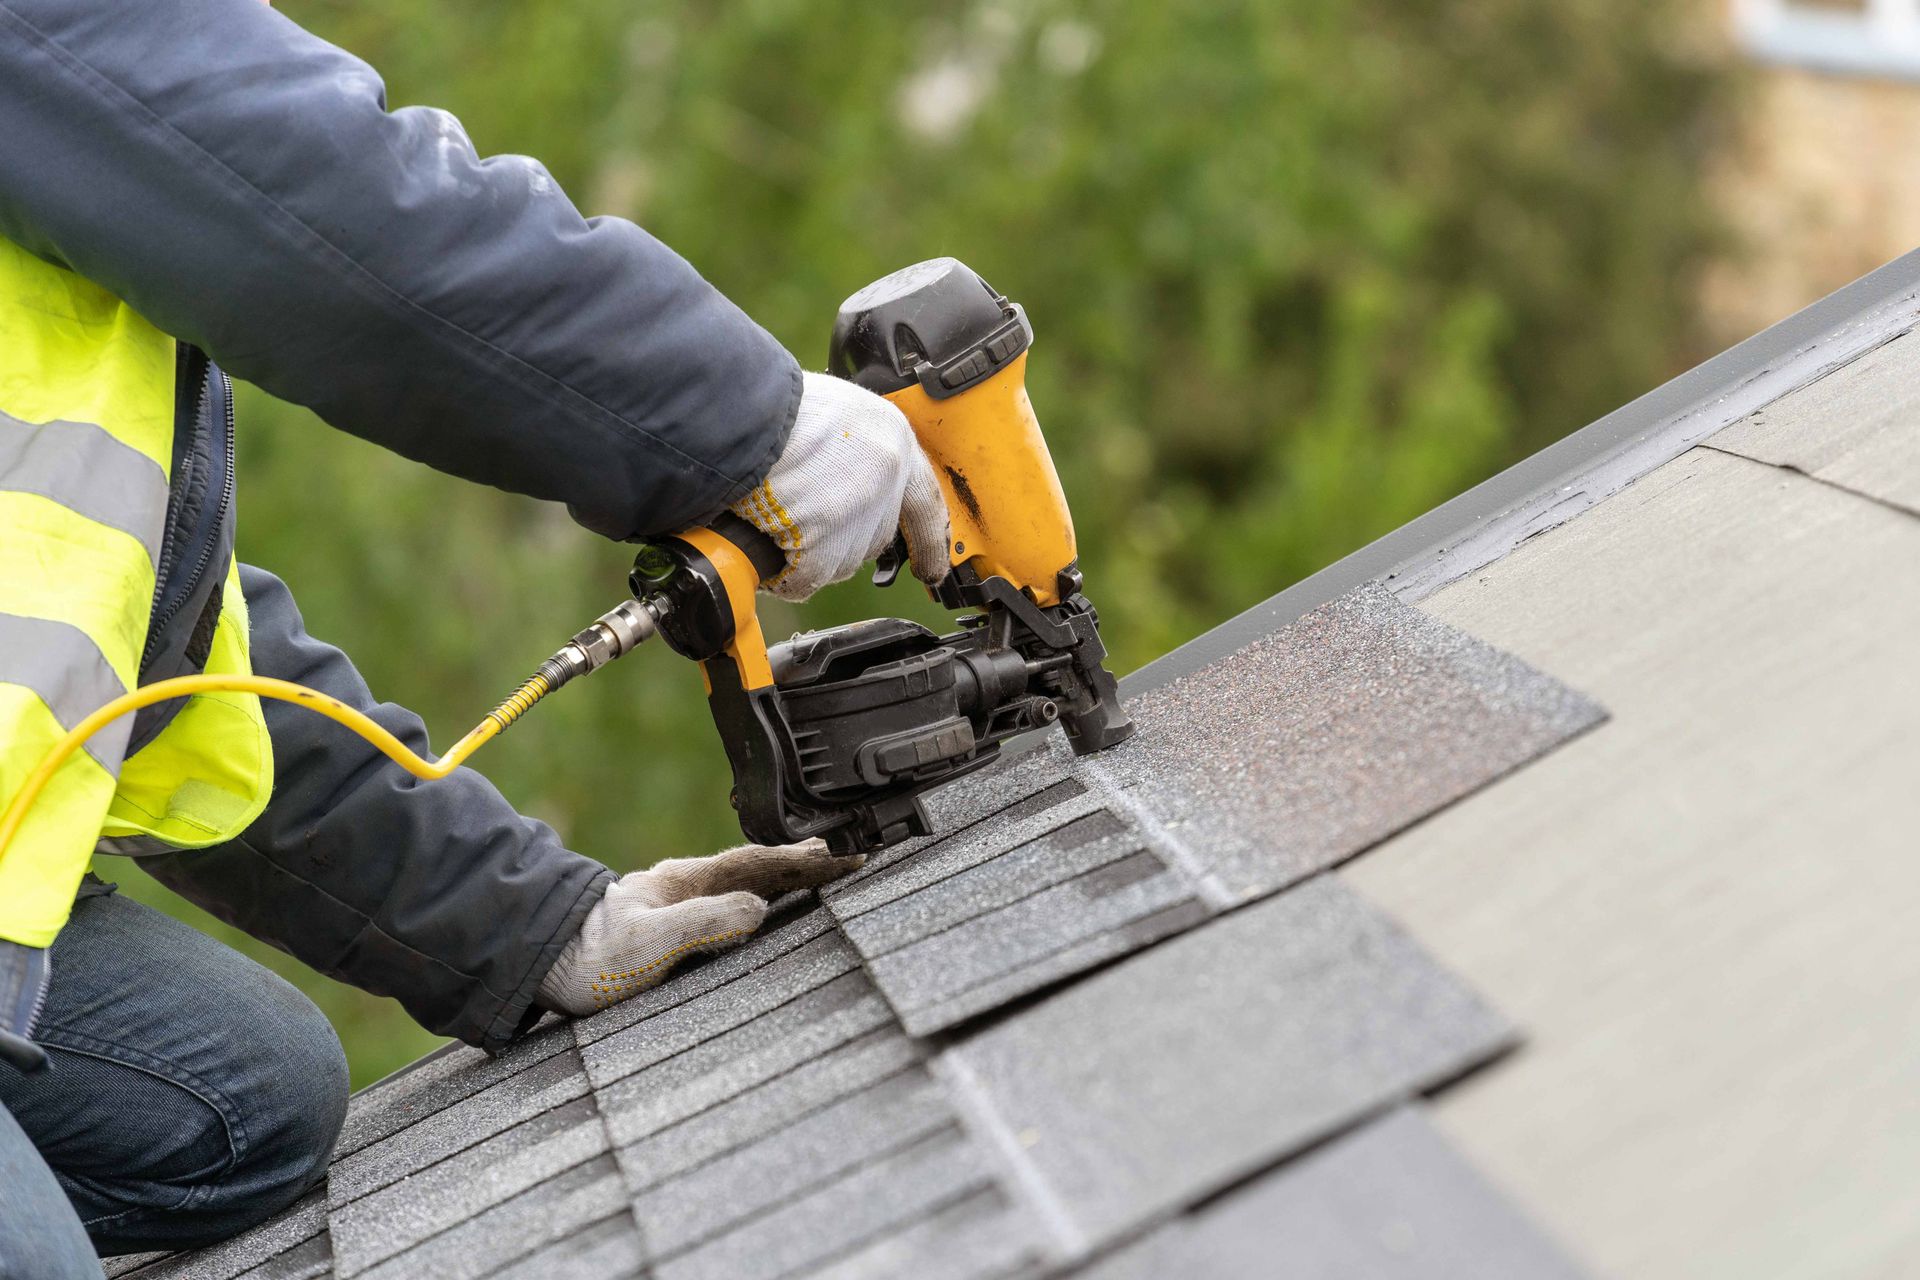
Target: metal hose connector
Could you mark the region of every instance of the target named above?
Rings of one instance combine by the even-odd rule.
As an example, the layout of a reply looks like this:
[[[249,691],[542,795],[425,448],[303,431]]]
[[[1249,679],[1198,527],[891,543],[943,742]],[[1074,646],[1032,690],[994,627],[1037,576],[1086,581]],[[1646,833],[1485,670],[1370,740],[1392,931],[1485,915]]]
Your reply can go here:
[[[495,708],[487,714],[486,719],[492,721],[502,732],[555,687],[542,672],[536,672]]]
[[[609,611],[559,649],[487,716],[502,732],[541,699],[575,678],[588,673],[626,654],[657,632],[657,605],[649,601],[629,600]]]

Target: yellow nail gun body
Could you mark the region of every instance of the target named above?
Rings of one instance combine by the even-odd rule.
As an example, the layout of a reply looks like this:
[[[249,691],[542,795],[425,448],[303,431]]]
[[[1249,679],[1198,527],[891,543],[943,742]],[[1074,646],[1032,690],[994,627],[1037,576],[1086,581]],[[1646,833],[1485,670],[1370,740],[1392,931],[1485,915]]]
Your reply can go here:
[[[785,565],[780,549],[747,522],[731,516],[647,545],[637,557],[630,585],[673,649],[702,663],[710,705],[733,769],[735,805],[749,839],[778,844],[820,835],[838,852],[865,852],[930,831],[919,797],[931,787],[989,764],[1010,737],[1059,723],[1077,754],[1100,750],[1131,734],[1080,577],[1071,515],[1023,381],[1032,332],[1023,311],[954,259],[935,259],[889,275],[846,300],[834,324],[829,371],[885,396],[902,409],[939,476],[951,520],[948,573],[929,593],[950,610],[972,610],[948,636],[903,619],[879,619],[803,634],[769,649],[755,613],[754,590]],[[903,540],[881,560],[875,581],[890,583],[907,559]]]

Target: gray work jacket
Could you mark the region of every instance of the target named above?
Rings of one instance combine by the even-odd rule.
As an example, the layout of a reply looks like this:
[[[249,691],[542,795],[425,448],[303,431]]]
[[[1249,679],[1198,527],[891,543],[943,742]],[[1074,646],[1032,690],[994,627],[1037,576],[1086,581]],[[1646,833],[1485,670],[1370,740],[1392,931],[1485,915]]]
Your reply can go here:
[[[383,85],[369,67],[251,0],[0,0],[0,234],[111,289],[164,331],[280,397],[310,407],[329,423],[457,476],[563,503],[585,527],[615,539],[670,530],[717,512],[758,483],[783,446],[799,401],[800,375],[793,358],[670,250],[627,221],[583,218],[538,163],[514,156],[479,160],[454,118],[426,108],[386,112]],[[468,771],[424,787],[328,721],[269,703],[278,784],[268,811],[237,843],[145,860],[161,879],[224,918],[341,980],[395,997],[428,1028],[494,1049],[524,1027],[538,982],[611,878]],[[314,685],[367,709],[373,700],[343,654],[306,636],[289,594],[272,576],[243,568],[257,671]],[[426,742],[416,718],[385,705],[375,715],[419,750]]]

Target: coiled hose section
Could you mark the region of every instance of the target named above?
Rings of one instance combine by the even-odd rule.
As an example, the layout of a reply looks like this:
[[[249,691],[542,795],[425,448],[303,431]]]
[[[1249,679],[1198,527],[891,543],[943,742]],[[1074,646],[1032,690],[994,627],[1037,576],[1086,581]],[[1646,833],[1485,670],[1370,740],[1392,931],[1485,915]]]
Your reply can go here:
[[[189,675],[159,681],[117,697],[83,719],[50,750],[11,801],[0,821],[0,859],[4,859],[13,839],[38,796],[61,767],[94,734],[119,717],[170,699],[211,692],[241,692],[303,706],[350,729],[415,777],[431,781],[447,777],[483,745],[502,732],[561,682],[549,675],[551,661],[524,682],[436,762],[421,757],[367,715],[333,697],[297,683],[254,675]]]

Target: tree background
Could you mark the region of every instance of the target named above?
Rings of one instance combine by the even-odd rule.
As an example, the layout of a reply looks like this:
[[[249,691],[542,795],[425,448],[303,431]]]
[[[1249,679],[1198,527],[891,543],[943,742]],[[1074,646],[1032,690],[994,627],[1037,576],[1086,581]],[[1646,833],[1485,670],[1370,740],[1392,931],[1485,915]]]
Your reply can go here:
[[[956,255],[1027,306],[1038,334],[1028,384],[1073,506],[1088,582],[1119,672],[1135,667],[1655,385],[1700,357],[1695,280],[1719,242],[1700,176],[1728,112],[1726,74],[1689,55],[1670,5],[1643,0],[976,0],[893,11],[840,0],[388,0],[284,0],[285,13],[381,70],[393,105],[433,104],[459,115],[480,152],[538,156],[586,213],[630,217],[676,248],[812,367],[819,368],[838,301],[871,278],[926,256]],[[420,710],[442,749],[577,627],[621,599],[630,550],[586,535],[557,508],[452,480],[366,445],[248,387],[240,401],[241,553],[288,579],[314,632],[353,653],[377,695]],[[519,807],[555,825],[573,846],[622,870],[737,842],[722,755],[694,669],[659,646],[563,692],[486,750],[479,764]],[[216,923],[114,859],[101,872],[264,960],[315,996],[340,1029],[361,1084],[435,1045],[394,1003],[339,986]],[[885,613],[939,619],[915,590],[853,583],[766,612],[770,635]]]

